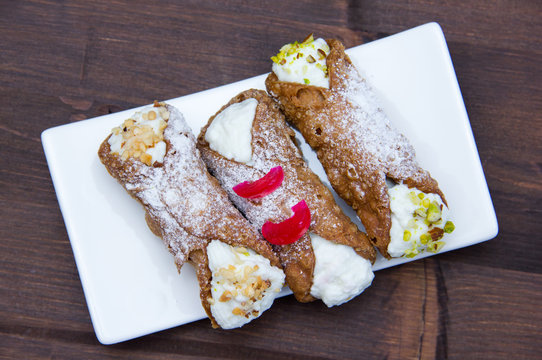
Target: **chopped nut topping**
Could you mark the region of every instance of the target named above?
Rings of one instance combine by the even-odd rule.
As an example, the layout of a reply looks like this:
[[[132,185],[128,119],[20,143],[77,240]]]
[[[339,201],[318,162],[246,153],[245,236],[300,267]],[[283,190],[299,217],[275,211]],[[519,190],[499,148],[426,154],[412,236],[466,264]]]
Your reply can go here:
[[[152,165],[152,156],[146,153],[147,149],[153,148],[159,142],[163,141],[163,136],[170,114],[163,105],[159,105],[158,110],[162,117],[159,121],[158,132],[156,133],[152,127],[148,125],[139,123],[135,120],[131,118],[125,120],[121,126],[112,129],[112,134],[116,136],[122,136],[122,143],[119,155],[124,162],[131,157],[139,160],[147,165]],[[157,113],[152,110],[141,114],[141,118],[145,121],[153,120],[157,120]]]
[[[433,223],[439,220],[440,220],[442,212],[437,202],[431,202],[427,210],[427,220],[431,223]]]
[[[431,241],[431,235],[429,234],[422,234],[420,237],[420,242],[425,245],[430,241]]]
[[[425,251],[436,252],[440,250],[444,245],[444,241],[440,241],[444,236],[445,233],[452,232],[455,228],[454,224],[450,221],[446,221],[446,215],[444,211],[444,205],[439,199],[437,195],[431,194],[426,194],[416,189],[414,189],[400,196],[406,196],[413,206],[412,218],[408,219],[406,225],[403,229],[403,235],[402,237],[405,242],[409,242],[410,249],[406,250],[402,256],[409,258],[413,257]],[[395,196],[391,199],[395,200]]]
[[[428,208],[430,204],[430,200],[428,198],[424,198],[426,199],[423,199],[422,204],[425,208]]]
[[[443,230],[445,231],[443,232],[449,233],[453,232],[455,230],[455,226],[452,221],[447,221],[444,226]]]
[[[326,54],[324,51],[325,50],[319,49],[317,51],[320,57],[319,60],[321,60],[325,58],[326,58],[327,55]]]
[[[435,227],[427,232],[430,234],[432,241],[435,241],[441,239],[444,235],[444,230],[440,228],[436,227]]]
[[[284,45],[277,55],[271,57],[271,60],[275,63],[280,65],[291,64],[295,61],[305,56],[306,62],[313,65],[316,61],[315,56],[317,56],[320,61],[325,59],[330,50],[328,45],[326,43],[320,44],[320,48],[317,49],[313,35],[311,34],[300,43],[296,41],[292,43]],[[319,69],[324,72],[324,74],[327,78],[327,67],[323,64],[319,63],[314,65]],[[307,55],[302,51],[307,49],[315,55]],[[286,69],[287,72],[290,69]]]
[[[313,42],[314,40],[313,33],[310,33],[302,42],[303,44]]]
[[[417,215],[423,218],[426,218],[427,214],[427,209],[426,209],[422,207],[415,209],[415,215]]]
[[[444,245],[444,242],[442,241],[435,241],[437,242],[433,242],[428,246],[427,250],[430,252],[435,253],[439,251]]]
[[[415,205],[420,205],[420,198],[415,195],[417,194],[413,191],[410,191],[408,195],[411,202]]]
[[[327,77],[327,66],[323,65],[319,63],[318,63],[314,65],[316,66],[316,67],[326,74]]]
[[[217,283],[222,283],[229,290],[224,290],[222,294],[215,294],[215,300],[218,296],[218,301],[223,303],[231,301],[237,301],[234,306],[238,304],[231,312],[235,315],[248,317],[254,314],[253,310],[253,304],[258,301],[263,299],[266,290],[271,287],[271,280],[263,280],[261,276],[256,274],[260,267],[256,264],[252,265],[227,264],[229,265],[220,268],[214,271],[213,277],[217,277]],[[235,247],[234,251],[240,254],[244,254],[249,251],[243,247]]]
[[[238,307],[237,307],[233,309],[232,313],[235,315],[241,316],[245,316],[247,315],[243,310]]]
[[[250,298],[251,297],[254,295],[254,289],[251,287],[246,287],[243,291],[243,295]]]
[[[148,165],[151,163],[152,157],[152,156],[146,153],[142,153],[140,157],[140,160],[144,163]]]
[[[226,302],[231,300],[232,298],[232,293],[229,291],[227,290],[226,289],[220,297],[219,300],[221,302]]]

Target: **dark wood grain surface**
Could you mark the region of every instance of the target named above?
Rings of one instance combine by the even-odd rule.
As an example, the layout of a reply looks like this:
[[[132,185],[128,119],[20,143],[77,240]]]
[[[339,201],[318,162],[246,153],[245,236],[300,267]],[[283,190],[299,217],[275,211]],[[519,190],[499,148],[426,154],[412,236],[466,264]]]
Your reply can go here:
[[[376,359],[538,359],[542,358],[542,3],[536,0],[430,1],[417,0],[335,1],[144,1],[0,1],[0,8],[0,238],[0,359],[110,359],[246,358],[301,359],[355,358]],[[211,88],[269,71],[269,57],[283,44],[312,32],[341,39],[348,48],[432,21],[439,22],[445,33],[499,221],[499,235],[489,242],[378,272],[373,285],[365,294],[340,307],[328,309],[321,303],[299,304],[292,297],[280,298],[265,316],[240,329],[229,331],[213,330],[206,319],[113,346],[100,345],[94,334],[74,259],[42,149],[40,133],[47,128]]]

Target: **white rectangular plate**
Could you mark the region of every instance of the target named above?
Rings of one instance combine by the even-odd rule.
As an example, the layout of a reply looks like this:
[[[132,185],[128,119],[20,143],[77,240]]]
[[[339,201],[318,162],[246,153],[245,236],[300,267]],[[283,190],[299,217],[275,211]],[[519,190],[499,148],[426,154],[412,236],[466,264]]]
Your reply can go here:
[[[178,274],[172,258],[161,241],[150,232],[145,223],[143,210],[107,172],[97,157],[98,147],[112,129],[134,113],[135,109],[48,129],[42,133],[42,141],[56,192],[71,243],[96,335],[102,344],[112,344],[204,318],[205,314],[200,302],[198,286],[193,268],[188,265]],[[385,110],[396,127],[409,138],[417,151],[417,159],[438,181],[448,200],[456,230],[447,239],[447,244],[442,251],[449,251],[491,239],[497,234],[498,225],[467,115],[443,34],[438,24],[430,23],[347,51],[380,96]],[[181,110],[196,135],[212,114],[239,92],[251,88],[264,89],[265,74],[247,80],[167,101]],[[303,142],[302,149],[312,169],[327,183],[322,167],[309,147]],[[377,270],[411,261],[403,258],[388,261],[380,256],[373,267]],[[355,218],[353,211],[341,202],[345,212]],[[424,254],[414,259],[432,255]]]

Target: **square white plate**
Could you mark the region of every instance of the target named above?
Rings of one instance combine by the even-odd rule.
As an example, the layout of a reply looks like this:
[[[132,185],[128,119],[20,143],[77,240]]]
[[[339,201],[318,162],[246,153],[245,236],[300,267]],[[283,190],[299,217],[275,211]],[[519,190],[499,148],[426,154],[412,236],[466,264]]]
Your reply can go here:
[[[197,320],[206,317],[199,300],[199,290],[194,270],[188,265],[178,274],[172,258],[159,238],[155,237],[146,226],[143,210],[107,172],[97,157],[98,147],[113,128],[134,113],[135,109],[125,111],[48,129],[42,133],[42,141],[56,192],[71,243],[96,335],[102,344],[112,344]],[[410,139],[416,150],[418,160],[438,181],[448,200],[456,229],[447,239],[443,252],[475,244],[495,237],[498,231],[497,221],[452,63],[441,28],[434,22],[348,50],[349,55],[380,96],[385,110],[396,127]],[[181,110],[196,135],[212,114],[239,92],[251,88],[264,89],[265,74],[250,79],[167,101]],[[302,149],[311,167],[327,183],[324,172],[314,153],[303,142]],[[411,261],[403,258],[388,261],[380,257],[373,267],[377,270]],[[354,217],[353,211],[342,203],[346,212]],[[414,259],[432,255],[425,254]]]

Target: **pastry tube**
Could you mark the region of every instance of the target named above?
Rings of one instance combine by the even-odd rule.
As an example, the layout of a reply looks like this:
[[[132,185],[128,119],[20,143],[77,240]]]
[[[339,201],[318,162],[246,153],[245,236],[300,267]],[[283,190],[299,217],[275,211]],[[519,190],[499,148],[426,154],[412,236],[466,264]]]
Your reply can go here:
[[[412,257],[425,250],[436,252],[445,244],[441,239],[445,232],[453,232],[454,224],[447,220],[448,213],[447,202],[436,180],[417,163],[414,150],[407,138],[394,129],[379,105],[374,93],[357,71],[338,40],[313,39],[311,34],[304,42],[285,45],[273,60],[273,71],[265,81],[268,92],[278,103],[288,121],[296,127],[316,153],[335,191],[356,211],[373,243],[385,257]]]
[[[200,288],[201,302],[214,327],[231,328],[239,327],[257,317],[270,306],[285,282],[279,260],[263,237],[236,209],[218,183],[207,171],[195,146],[195,140],[182,115],[175,107],[161,103],[155,103],[154,107],[148,107],[135,114],[112,132],[101,144],[98,155],[108,171],[145,209],[147,224],[154,234],[160,237],[173,255],[179,272],[186,260],[194,264]]]
[[[307,165],[294,141],[294,132],[287,124],[278,107],[263,90],[248,90],[236,96],[213,116],[201,131],[197,145],[209,170],[220,182],[234,203],[253,225],[261,229],[265,222],[279,223],[292,216],[292,207],[304,199],[310,210],[311,220],[309,230],[295,242],[288,245],[273,245],[274,250],[278,253],[286,275],[286,281],[298,301],[305,302],[321,299],[329,306],[339,305],[357,295],[370,285],[373,278],[371,265],[375,258],[375,251],[366,235],[359,230],[341,210],[335,202],[331,193]],[[282,166],[284,179],[280,187],[262,198],[249,199],[238,196],[231,188],[245,181],[253,182],[263,177],[273,168]]]

